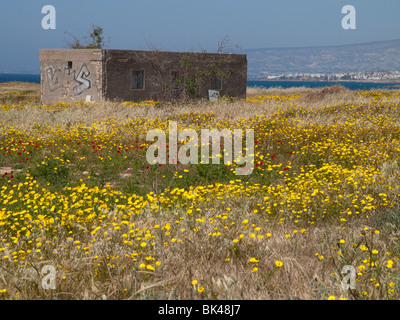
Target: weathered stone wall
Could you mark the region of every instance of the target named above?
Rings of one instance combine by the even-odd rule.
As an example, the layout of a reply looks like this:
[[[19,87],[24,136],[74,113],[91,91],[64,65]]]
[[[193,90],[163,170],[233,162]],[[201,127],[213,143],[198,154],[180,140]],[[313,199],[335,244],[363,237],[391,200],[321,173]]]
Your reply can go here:
[[[211,83],[211,77],[218,74],[222,81],[221,93],[230,96],[245,98],[247,82],[247,60],[246,55],[199,53],[190,53],[147,51],[105,50],[104,57],[105,83],[104,96],[109,99],[135,100],[139,99],[146,100],[169,100],[176,97],[177,91],[183,91],[191,86],[190,80],[197,79],[198,97],[207,98]],[[132,72],[144,70],[144,89],[132,89]],[[172,83],[173,73],[179,74],[181,82],[174,87]]]
[[[70,102],[85,100],[88,95],[92,101],[96,101],[103,96],[103,74],[102,69],[103,51],[95,49],[40,49],[41,73],[41,102],[45,104],[51,104],[61,101]]]
[[[208,98],[208,92],[211,88],[212,77],[218,77],[221,81],[220,93],[228,96],[246,98],[247,74],[247,60],[246,55],[202,53],[190,53],[147,51],[119,50],[84,49],[40,49],[41,71],[41,95],[42,103],[49,104],[61,101],[70,102],[86,99],[90,95],[91,101],[97,101],[101,98],[113,100],[167,100],[183,98]],[[132,88],[133,72],[142,71],[144,76],[142,89]]]

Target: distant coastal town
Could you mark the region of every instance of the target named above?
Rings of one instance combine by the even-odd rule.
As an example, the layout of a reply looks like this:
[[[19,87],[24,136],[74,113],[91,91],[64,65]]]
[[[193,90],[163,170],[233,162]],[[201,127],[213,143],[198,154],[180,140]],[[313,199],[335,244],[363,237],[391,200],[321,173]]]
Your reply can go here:
[[[400,71],[391,71],[389,72],[383,71],[381,72],[357,72],[345,73],[341,72],[337,73],[292,73],[277,75],[269,75],[263,78],[254,80],[266,81],[270,80],[275,81],[338,81],[377,82],[400,82]]]

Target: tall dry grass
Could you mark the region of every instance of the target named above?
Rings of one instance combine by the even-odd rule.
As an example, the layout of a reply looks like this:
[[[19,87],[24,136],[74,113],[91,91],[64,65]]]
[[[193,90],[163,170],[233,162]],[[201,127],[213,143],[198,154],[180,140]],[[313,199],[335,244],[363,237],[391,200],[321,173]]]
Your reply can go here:
[[[117,211],[106,211],[101,231],[94,236],[87,227],[76,224],[71,235],[62,227],[55,234],[34,233],[30,239],[42,241],[41,251],[26,260],[13,259],[13,244],[0,243],[0,275],[0,288],[7,288],[2,297],[17,299],[274,299],[326,299],[330,297],[353,299],[381,299],[398,298],[400,285],[397,267],[400,220],[396,218],[399,211],[397,207],[382,207],[369,217],[362,215],[353,218],[343,215],[348,221],[344,222],[336,218],[322,217],[315,219],[304,216],[299,219],[287,209],[280,218],[254,212],[254,204],[263,203],[263,195],[242,193],[239,198],[225,194],[194,205],[194,215],[188,215],[186,209],[179,206],[169,211],[155,213],[146,206],[139,215],[118,216]],[[377,99],[338,86],[324,89],[279,89],[248,88],[248,97],[302,95],[298,99],[255,103],[225,99],[217,102],[199,101],[143,107],[133,107],[109,101],[102,101],[93,105],[83,104],[54,110],[37,106],[33,101],[20,108],[13,108],[1,114],[2,131],[11,126],[28,130],[42,126],[69,128],[78,125],[90,126],[95,122],[113,118],[115,122],[137,118],[167,120],[198,112],[216,115],[213,124],[225,121],[238,121],[262,115],[267,118],[294,113],[286,118],[287,123],[314,126],[327,126],[346,123],[351,115],[345,107],[351,104],[362,105],[367,116],[375,117],[379,104],[381,115],[391,117],[393,126],[400,126],[400,119],[393,116],[393,105],[399,107],[399,96],[393,95]],[[135,260],[130,256],[133,252],[131,247],[124,245],[121,233],[130,231],[128,227],[122,231],[115,228],[115,224],[125,220],[139,230],[151,230],[154,250],[143,251]],[[367,278],[358,276],[357,290],[345,290],[341,284],[341,268],[346,265],[357,267],[361,264],[368,265],[367,258],[373,258],[383,270],[368,266],[364,272]],[[394,188],[400,171],[393,158],[378,162],[378,166]],[[44,276],[40,269],[47,264],[56,266],[56,290],[46,290],[41,285]],[[154,271],[139,267],[139,261],[150,255],[149,263],[162,262]],[[229,214],[229,230],[223,220],[215,217]],[[394,260],[395,266],[385,270],[387,258]],[[388,187],[376,184],[376,194],[384,191]],[[368,245],[369,251],[359,251],[359,245]],[[249,238],[252,233],[259,234],[262,238]],[[170,234],[162,227],[172,225]],[[390,138],[398,139],[396,130]],[[176,246],[172,239],[182,240]],[[137,230],[136,236],[145,236]],[[350,195],[343,190],[343,197]],[[372,277],[376,283],[369,284]],[[205,219],[200,224],[196,219]],[[253,257],[259,262],[250,262]],[[222,235],[215,235],[220,229]],[[277,267],[277,261],[284,264]],[[371,253],[376,249],[380,254]],[[239,239],[236,244],[231,239]],[[372,137],[364,136],[365,141]],[[388,290],[395,290],[389,295]]]

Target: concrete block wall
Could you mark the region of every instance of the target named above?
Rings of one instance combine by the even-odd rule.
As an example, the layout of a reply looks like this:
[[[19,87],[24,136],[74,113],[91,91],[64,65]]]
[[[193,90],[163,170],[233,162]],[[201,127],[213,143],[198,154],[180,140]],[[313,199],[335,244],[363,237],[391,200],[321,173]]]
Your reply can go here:
[[[246,98],[247,77],[247,55],[227,54],[199,53],[148,51],[108,50],[104,50],[104,95],[107,99],[138,100],[169,100],[171,91],[172,73],[184,73],[187,79],[192,75],[200,79],[198,89],[199,97],[203,98],[207,98],[211,83],[211,65],[215,68],[220,68],[222,72],[227,71],[232,71],[229,77],[222,79],[222,86],[221,91],[227,95],[242,98]],[[131,78],[134,71],[144,71],[144,89],[131,89],[132,82]],[[187,63],[186,68],[183,64],[186,58]],[[224,62],[219,65],[222,58]]]
[[[153,51],[116,50],[88,49],[40,49],[41,71],[41,103],[50,104],[61,101],[70,102],[85,100],[89,97],[91,101],[97,101],[101,98],[126,101],[139,100],[168,100],[173,98],[172,92],[173,74],[184,74],[185,83],[180,83],[178,90],[183,91],[189,80],[194,77],[198,80],[197,90],[199,97],[206,98],[211,87],[211,78],[217,69],[223,73],[228,72],[229,76],[222,79],[221,93],[230,96],[242,98],[246,98],[247,74],[247,55],[227,54],[166,52]],[[132,89],[132,78],[133,72],[144,71],[144,85],[142,89]]]
[[[86,96],[94,102],[103,96],[103,50],[99,49],[40,49],[41,75],[41,102],[45,104],[51,104],[62,101],[67,102],[72,102],[80,100],[86,100]]]

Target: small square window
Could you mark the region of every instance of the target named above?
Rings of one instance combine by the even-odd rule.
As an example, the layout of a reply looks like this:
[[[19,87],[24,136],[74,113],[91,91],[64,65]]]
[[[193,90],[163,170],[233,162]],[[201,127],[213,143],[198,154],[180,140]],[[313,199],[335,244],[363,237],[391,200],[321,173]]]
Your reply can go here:
[[[144,71],[134,71],[132,74],[132,89],[144,89]]]
[[[214,75],[211,79],[211,88],[209,89],[214,90],[221,90],[222,87],[221,80],[215,76]]]
[[[68,61],[68,70],[71,70],[72,68],[72,61]]]

